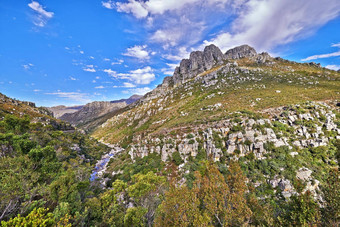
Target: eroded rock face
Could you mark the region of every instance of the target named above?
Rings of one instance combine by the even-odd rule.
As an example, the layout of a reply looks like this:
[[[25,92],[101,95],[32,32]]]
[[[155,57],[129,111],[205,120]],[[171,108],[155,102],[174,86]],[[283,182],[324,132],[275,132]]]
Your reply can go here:
[[[194,77],[200,73],[209,70],[216,65],[222,64],[226,58],[223,54],[219,48],[212,44],[205,47],[203,52],[201,51],[195,51],[191,53],[189,59],[183,59],[180,64],[180,66],[176,68],[173,77],[173,81],[175,85],[183,83],[187,80]]]
[[[243,45],[236,47],[227,51],[225,54],[226,58],[229,59],[238,59],[246,57],[253,57],[257,56],[257,53],[255,49],[254,48],[247,45]]]

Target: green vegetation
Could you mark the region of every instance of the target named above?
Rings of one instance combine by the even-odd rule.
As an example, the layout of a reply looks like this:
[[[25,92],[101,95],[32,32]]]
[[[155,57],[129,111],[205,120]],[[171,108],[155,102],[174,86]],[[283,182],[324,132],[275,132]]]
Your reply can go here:
[[[76,131],[67,133],[57,130],[61,126],[47,124],[42,122],[32,123],[30,116],[26,115],[22,117],[18,117],[14,115],[6,115],[0,122],[0,215],[0,219],[3,221],[14,218],[7,222],[3,222],[3,226],[51,226],[57,224],[67,225],[72,216],[72,222],[74,222],[74,218],[82,218],[78,215],[86,209],[83,204],[88,198],[92,197],[91,188],[94,189],[95,185],[90,183],[89,179],[92,165],[103,153],[108,150],[107,147],[98,143],[94,140]]]
[[[116,155],[109,162],[101,181],[89,181],[95,163],[110,149],[67,125],[42,113],[43,109],[28,107],[21,103],[16,106],[9,103],[0,103],[0,216],[1,226],[336,226],[340,224],[339,189],[339,179],[340,141],[335,130],[327,130],[327,117],[322,115],[313,119],[295,119],[295,127],[282,121],[255,121],[272,117],[271,108],[285,105],[282,115],[287,117],[291,111],[301,114],[306,114],[315,109],[316,105],[303,106],[306,100],[339,100],[339,73],[324,69],[290,62],[278,61],[271,65],[260,65],[242,58],[236,63],[250,72],[218,74],[214,87],[193,79],[173,89],[167,96],[145,101],[128,107],[114,114],[105,116],[106,124],[92,132],[92,136],[106,142],[117,143],[126,150]],[[295,138],[304,136],[294,134],[304,126],[311,137],[318,129],[328,141],[321,146],[299,146],[293,144]],[[254,143],[261,141],[258,137],[272,134],[273,130],[277,138],[285,137],[284,146],[275,147],[275,142],[263,142],[265,152],[258,158]],[[311,171],[309,185],[319,182],[316,192],[324,200],[317,200],[312,191],[305,191],[308,182],[297,178],[297,173],[303,166]],[[227,141],[232,133],[238,133],[233,152],[228,152]],[[185,152],[179,153],[179,139],[184,140]],[[290,196],[284,197],[288,186],[294,189]],[[248,125],[252,120],[254,132],[249,132]],[[336,113],[335,125],[340,123],[340,115]],[[165,145],[172,150],[167,154],[162,150]],[[195,146],[196,156],[190,154],[190,148]],[[219,124],[229,125],[218,131]],[[155,146],[152,151],[142,147]],[[209,134],[204,133],[207,128],[212,128]],[[102,119],[95,120],[104,123]]]

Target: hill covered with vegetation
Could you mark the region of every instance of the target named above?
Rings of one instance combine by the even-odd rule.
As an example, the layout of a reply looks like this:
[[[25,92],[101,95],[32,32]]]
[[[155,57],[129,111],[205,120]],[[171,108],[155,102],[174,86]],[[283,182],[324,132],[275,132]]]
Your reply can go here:
[[[0,107],[0,170],[0,218],[2,226],[118,226],[338,226],[340,219],[340,186],[339,182],[340,138],[340,73],[323,68],[313,63],[302,64],[272,57],[265,53],[258,53],[246,44],[223,53],[213,44],[201,51],[195,51],[177,67],[172,77],[166,77],[162,84],[136,102],[116,111],[108,113],[89,122],[93,130],[91,136],[83,134],[69,124],[53,118],[45,108],[36,108],[34,104],[15,100],[2,96]],[[104,145],[96,140],[109,144]]]

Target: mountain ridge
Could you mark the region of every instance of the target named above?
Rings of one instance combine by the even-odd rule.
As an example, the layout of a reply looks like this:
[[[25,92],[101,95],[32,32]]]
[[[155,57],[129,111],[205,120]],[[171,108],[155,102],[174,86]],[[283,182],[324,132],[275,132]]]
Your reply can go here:
[[[126,99],[115,100],[111,101],[93,101],[93,102],[78,106],[63,106],[63,105],[47,108],[53,112],[54,116],[59,119],[66,121],[74,125],[83,125],[109,113],[114,112],[122,108],[126,107],[126,106],[135,102],[143,96],[137,95],[133,95]]]

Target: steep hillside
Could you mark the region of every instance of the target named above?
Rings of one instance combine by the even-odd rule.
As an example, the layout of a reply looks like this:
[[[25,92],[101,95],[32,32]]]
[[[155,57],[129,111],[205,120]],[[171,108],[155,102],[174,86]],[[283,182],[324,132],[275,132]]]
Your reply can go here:
[[[110,112],[116,111],[127,106],[126,102],[120,102],[114,103],[102,101],[94,101],[96,102],[92,102],[85,105],[79,110],[73,113],[67,113],[61,116],[60,119],[68,122],[75,125],[81,125],[91,121],[106,114]]]
[[[46,108],[42,107],[37,108],[33,102],[15,100],[8,97],[3,94],[0,93],[0,116],[2,117],[6,114],[11,114],[19,116],[23,116],[23,115],[27,114],[34,117],[45,116],[47,115],[50,119],[52,117],[53,113]]]
[[[208,122],[216,122],[225,118],[227,114],[236,111],[244,110],[256,112],[269,108],[301,103],[314,100],[335,100],[340,98],[340,76],[338,72],[326,69],[314,64],[303,64],[292,62],[278,58],[271,58],[267,53],[257,54],[253,48],[245,45],[228,51],[224,54],[216,47],[212,45],[205,48],[203,52],[198,51],[191,53],[190,59],[184,59],[176,69],[172,77],[166,77],[161,85],[124,111],[117,114],[96,130],[93,134],[96,138],[115,144],[125,138],[142,138],[147,135],[166,134],[176,129],[186,127],[191,128],[196,125]]]
[[[53,118],[51,112],[44,108],[37,108],[34,103],[15,100],[0,94],[0,221],[5,221],[19,215],[12,223],[1,222],[1,226],[32,226],[32,221],[34,226],[55,226],[59,221],[65,226],[70,218],[85,209],[83,203],[90,197],[94,197],[94,193],[89,191],[101,190],[96,183],[90,183],[90,176],[95,163],[103,154],[109,152],[110,148],[90,137],[78,131],[68,123]],[[31,221],[20,219],[20,215],[32,217]],[[45,218],[42,225],[39,218]],[[62,213],[57,213],[62,209]]]
[[[234,48],[223,54],[216,46],[210,45],[202,52],[198,51],[191,53],[190,58],[182,60],[172,77],[166,77],[162,84],[135,103],[115,113],[93,132],[93,136],[103,141],[119,145],[124,148],[101,169],[101,183],[113,188],[112,192],[124,198],[115,200],[120,208],[128,203],[132,206],[120,214],[126,218],[134,211],[133,215],[140,215],[137,223],[160,226],[337,226],[340,222],[339,198],[340,124],[340,73],[326,69],[315,63],[297,63],[278,58],[273,58],[266,53],[259,54],[252,48],[246,45]],[[117,215],[111,224],[122,219]],[[143,188],[146,192],[135,192]]]

